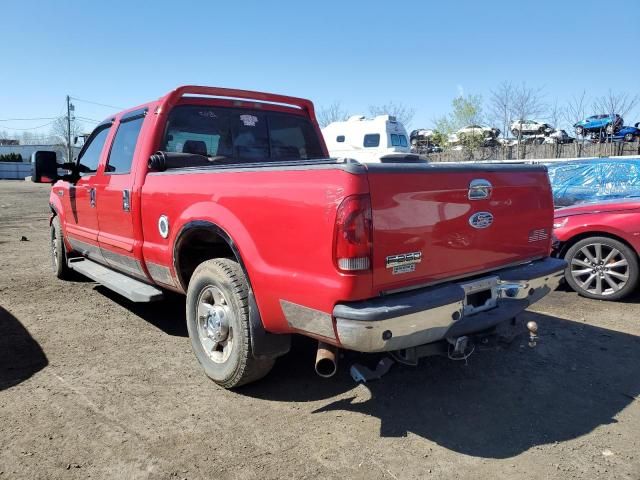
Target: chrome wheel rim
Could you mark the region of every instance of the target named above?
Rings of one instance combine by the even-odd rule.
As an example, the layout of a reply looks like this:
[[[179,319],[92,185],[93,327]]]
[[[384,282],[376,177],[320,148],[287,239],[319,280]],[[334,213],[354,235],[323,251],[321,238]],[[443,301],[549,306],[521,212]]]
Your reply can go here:
[[[570,264],[572,278],[580,288],[589,293],[600,296],[608,296],[620,291],[627,283],[629,279],[629,265],[625,256],[616,248],[605,244],[593,243],[584,246],[576,252],[572,259]]]
[[[198,298],[198,304],[197,311],[198,335],[200,343],[206,355],[213,361],[217,363],[225,363],[228,359],[232,351],[234,342],[233,327],[233,314],[228,300],[220,288],[213,286],[208,286],[202,290]]]

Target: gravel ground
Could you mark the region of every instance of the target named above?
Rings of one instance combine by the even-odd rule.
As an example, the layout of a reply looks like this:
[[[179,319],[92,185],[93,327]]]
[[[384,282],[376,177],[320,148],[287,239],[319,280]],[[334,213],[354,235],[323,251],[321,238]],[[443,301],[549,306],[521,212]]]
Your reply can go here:
[[[327,381],[313,374],[314,343],[301,338],[265,380],[233,392],[222,390],[203,375],[191,351],[185,325],[183,300],[177,297],[152,305],[133,304],[88,281],[60,282],[53,277],[48,261],[48,186],[2,180],[0,192],[0,479],[73,479],[88,478],[181,479],[360,478],[421,479],[478,478],[484,479],[615,478],[640,479],[640,294],[622,304],[591,301],[564,290],[556,291],[521,317],[540,324],[541,340],[536,349],[527,348],[524,336],[507,345],[485,347],[465,363],[438,358],[423,359],[418,367],[395,366],[381,381],[357,386],[348,375],[348,365],[355,360],[371,364],[372,357],[350,355],[341,359],[340,373]]]

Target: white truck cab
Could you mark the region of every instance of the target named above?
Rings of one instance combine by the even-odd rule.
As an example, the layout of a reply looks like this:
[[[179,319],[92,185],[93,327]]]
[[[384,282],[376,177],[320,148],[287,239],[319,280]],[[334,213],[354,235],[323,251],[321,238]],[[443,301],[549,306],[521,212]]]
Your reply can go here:
[[[365,116],[355,115],[344,121],[331,123],[321,130],[331,157],[336,158],[348,158],[367,163],[381,163],[380,158],[386,155],[401,153],[410,154],[410,147],[406,130],[402,123],[396,120],[395,116],[385,115],[380,115],[368,120]]]

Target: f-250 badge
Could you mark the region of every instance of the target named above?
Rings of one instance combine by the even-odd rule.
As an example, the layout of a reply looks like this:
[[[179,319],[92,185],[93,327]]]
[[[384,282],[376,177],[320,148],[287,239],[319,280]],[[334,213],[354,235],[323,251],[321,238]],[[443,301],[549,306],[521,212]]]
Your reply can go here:
[[[422,252],[411,252],[409,253],[386,256],[386,268],[391,268],[394,275],[396,274],[409,273],[415,271],[415,265],[421,262],[422,256]]]

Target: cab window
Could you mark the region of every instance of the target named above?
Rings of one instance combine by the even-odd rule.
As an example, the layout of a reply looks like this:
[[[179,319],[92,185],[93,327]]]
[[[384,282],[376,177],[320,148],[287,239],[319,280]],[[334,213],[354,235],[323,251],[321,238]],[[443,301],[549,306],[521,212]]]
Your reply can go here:
[[[209,107],[186,105],[175,107],[170,113],[163,145],[161,149],[168,152],[187,153],[207,158],[198,160],[187,156],[185,162],[197,163],[197,166],[209,164],[229,164],[320,159],[324,156],[316,131],[309,119],[301,115],[284,113],[222,107]]]
[[[113,142],[105,171],[106,173],[119,174],[125,174],[130,172],[138,137],[145,117],[141,116],[140,117],[125,121],[120,123]]]
[[[110,130],[111,124],[106,124],[98,127],[93,131],[79,155],[78,160],[78,170],[81,175],[91,174],[96,172],[100,161],[100,156]]]

